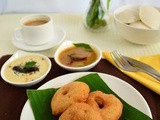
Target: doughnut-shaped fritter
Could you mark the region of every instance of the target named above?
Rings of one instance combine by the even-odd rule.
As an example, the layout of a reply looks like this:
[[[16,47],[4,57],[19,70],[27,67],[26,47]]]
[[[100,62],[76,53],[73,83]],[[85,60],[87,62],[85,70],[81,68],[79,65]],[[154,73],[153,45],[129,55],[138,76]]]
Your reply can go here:
[[[68,107],[75,103],[79,103],[84,102],[87,100],[89,93],[90,90],[88,85],[86,83],[80,82],[72,82],[70,83],[66,85],[65,85],[58,90],[57,91],[54,95],[52,99],[51,104],[52,114],[57,116],[64,112]]]
[[[99,111],[99,112],[101,115],[103,120],[118,120],[120,117],[122,113],[123,105],[120,100],[113,95],[111,94],[106,94],[100,91],[94,91],[96,92],[92,92],[90,93],[88,98],[86,102],[88,104],[95,110]]]
[[[76,103],[72,105],[63,113],[62,114],[59,119],[60,120],[102,120],[102,118],[99,112],[94,110],[92,107],[85,103]]]

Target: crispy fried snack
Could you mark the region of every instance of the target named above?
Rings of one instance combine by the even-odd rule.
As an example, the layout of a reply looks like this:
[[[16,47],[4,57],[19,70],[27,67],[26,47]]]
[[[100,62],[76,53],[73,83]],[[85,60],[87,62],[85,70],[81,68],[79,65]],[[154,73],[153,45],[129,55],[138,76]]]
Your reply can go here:
[[[62,114],[59,119],[60,120],[102,120],[102,118],[99,112],[94,110],[94,109],[87,104],[85,103],[76,103],[71,106],[63,113]]]
[[[118,120],[120,117],[122,113],[123,105],[120,100],[113,95],[111,94],[106,94],[100,91],[94,91],[96,92],[91,92],[89,95],[88,99],[87,99],[86,103],[90,105],[93,109],[98,111],[101,115],[103,120]]]
[[[68,107],[75,103],[79,103],[84,102],[87,100],[89,93],[90,90],[88,85],[86,83],[80,82],[74,82],[70,83],[62,87],[58,90],[57,91],[53,97],[51,103],[52,114],[57,116],[64,112]]]

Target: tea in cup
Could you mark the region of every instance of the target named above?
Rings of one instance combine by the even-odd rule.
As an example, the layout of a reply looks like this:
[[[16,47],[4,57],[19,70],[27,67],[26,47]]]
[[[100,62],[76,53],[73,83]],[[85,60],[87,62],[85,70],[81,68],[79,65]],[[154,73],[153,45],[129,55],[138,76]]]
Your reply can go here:
[[[20,20],[20,27],[15,29],[14,33],[16,40],[24,41],[26,44],[31,45],[41,45],[46,43],[52,40],[54,36],[54,27],[53,22],[51,17],[47,15],[30,15],[25,17]]]

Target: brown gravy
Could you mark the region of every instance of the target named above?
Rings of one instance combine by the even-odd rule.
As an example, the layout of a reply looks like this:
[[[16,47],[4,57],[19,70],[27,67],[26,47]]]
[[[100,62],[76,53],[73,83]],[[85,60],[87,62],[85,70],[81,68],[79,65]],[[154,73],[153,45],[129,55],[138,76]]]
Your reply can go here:
[[[58,57],[58,58],[61,64],[62,63],[64,65],[72,67],[81,67],[86,66],[94,62],[97,58],[97,56],[95,52],[93,51],[89,51],[82,47],[70,47],[62,51],[61,52]]]

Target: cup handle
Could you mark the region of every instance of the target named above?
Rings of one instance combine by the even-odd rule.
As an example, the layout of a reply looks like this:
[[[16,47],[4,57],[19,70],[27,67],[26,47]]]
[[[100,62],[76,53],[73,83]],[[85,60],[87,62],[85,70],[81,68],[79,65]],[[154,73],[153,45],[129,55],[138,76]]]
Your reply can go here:
[[[17,39],[15,40],[22,41],[23,40],[22,29],[23,28],[16,28],[14,31],[14,37]]]

